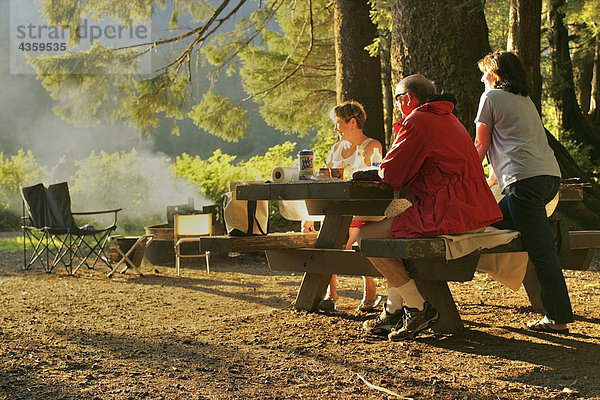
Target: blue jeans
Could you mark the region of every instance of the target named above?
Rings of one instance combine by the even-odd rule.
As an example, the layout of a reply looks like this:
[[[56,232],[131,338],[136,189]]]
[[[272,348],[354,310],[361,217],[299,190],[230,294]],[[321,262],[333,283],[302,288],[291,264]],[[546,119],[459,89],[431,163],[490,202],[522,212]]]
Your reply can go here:
[[[558,177],[542,175],[520,180],[506,187],[504,191],[505,196],[499,203],[504,219],[493,226],[498,228],[518,230],[521,234],[523,245],[535,267],[535,271],[541,286],[541,298],[547,317],[560,324],[573,322],[573,314],[567,288],[560,263],[554,239],[546,213],[545,205],[554,198],[559,189],[560,181]]]

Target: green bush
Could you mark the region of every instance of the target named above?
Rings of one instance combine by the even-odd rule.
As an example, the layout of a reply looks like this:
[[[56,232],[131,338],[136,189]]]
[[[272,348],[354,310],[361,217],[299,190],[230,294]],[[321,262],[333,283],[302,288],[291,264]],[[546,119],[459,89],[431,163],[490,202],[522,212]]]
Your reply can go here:
[[[560,136],[560,140],[561,144],[567,149],[569,153],[584,172],[590,176],[594,175],[595,171],[599,169],[599,165],[595,165],[590,161],[591,159],[590,154],[592,150],[592,146],[580,144],[570,139],[570,132],[566,132]]]
[[[218,150],[214,151],[213,155],[206,160],[202,160],[199,156],[191,156],[185,153],[176,159],[174,166],[174,172],[176,176],[182,177],[198,186],[201,192],[216,203],[220,203],[222,195],[229,190],[229,182],[262,179],[270,179],[272,169],[277,166],[291,166],[294,161],[292,155],[296,143],[286,142],[268,149],[264,156],[256,156],[246,161],[235,162],[236,156],[227,155]]]
[[[229,182],[263,179],[270,179],[272,169],[278,166],[292,166],[296,158],[295,143],[287,142],[268,149],[264,156],[255,156],[246,161],[235,162],[236,157],[222,153],[217,149],[209,159],[203,160],[197,156],[192,157],[185,153],[176,159],[174,166],[175,174],[186,179],[190,182],[196,184],[204,194],[216,203],[220,205],[223,194],[229,191]],[[281,217],[276,203],[270,202],[269,223],[271,231],[285,231],[299,228],[299,223],[286,220]]]
[[[37,162],[31,151],[26,152],[21,148],[16,155],[5,158],[3,153],[0,152],[0,230],[12,230],[20,228],[20,218],[22,214],[22,204],[19,193],[19,184],[26,186],[32,185],[40,182],[44,180],[49,176],[47,170],[43,167],[38,166]]]

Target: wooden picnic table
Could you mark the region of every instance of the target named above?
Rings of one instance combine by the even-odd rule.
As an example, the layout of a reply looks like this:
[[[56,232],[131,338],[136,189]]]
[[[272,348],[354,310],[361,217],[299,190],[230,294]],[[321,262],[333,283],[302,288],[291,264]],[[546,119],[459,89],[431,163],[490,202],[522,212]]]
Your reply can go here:
[[[279,250],[267,250],[266,255],[271,269],[277,271],[303,270],[303,255],[310,258],[319,257],[323,262],[316,262],[316,271],[305,272],[295,303],[295,309],[314,311],[326,292],[332,273],[327,267],[333,263],[343,263],[348,267],[355,266],[356,271],[372,271],[371,275],[380,276],[366,258],[355,252],[341,252],[346,242],[350,224],[354,215],[369,216],[382,216],[385,209],[393,197],[393,189],[387,184],[380,182],[342,181],[336,182],[309,181],[305,182],[251,184],[237,186],[237,198],[241,200],[305,200],[310,215],[325,215],[314,249],[339,250],[331,253],[312,254],[302,250],[293,249]]]

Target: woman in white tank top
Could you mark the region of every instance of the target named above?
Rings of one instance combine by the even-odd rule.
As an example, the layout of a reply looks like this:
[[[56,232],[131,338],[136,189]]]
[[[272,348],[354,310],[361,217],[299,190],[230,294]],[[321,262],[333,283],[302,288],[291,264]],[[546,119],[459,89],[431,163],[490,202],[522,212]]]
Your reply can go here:
[[[357,131],[355,135],[349,135],[351,138],[347,140],[341,140],[333,145],[326,160],[326,166],[329,168],[344,168],[344,171],[350,178],[356,169],[365,167],[370,165],[370,159],[373,152],[373,148],[376,148],[379,142],[371,138],[366,137],[361,131]]]
[[[382,147],[380,142],[366,136],[363,131],[366,118],[366,114],[361,104],[352,100],[338,105],[330,111],[330,116],[334,123],[334,129],[340,140],[332,146],[326,160],[326,166],[330,168],[344,168],[344,175],[351,178],[353,171],[370,165],[370,160],[375,148],[381,153]],[[375,283],[372,277],[363,277],[364,287],[363,297],[358,308],[361,311],[371,311],[381,302],[381,296],[377,296]],[[336,287],[336,275],[332,275],[327,292],[323,300],[319,303],[318,308],[323,311],[332,311],[336,309],[335,303],[338,298]],[[344,249],[351,249],[357,238],[360,228],[369,222],[353,220],[349,230],[349,237]],[[310,227],[305,224],[304,231],[311,231]]]

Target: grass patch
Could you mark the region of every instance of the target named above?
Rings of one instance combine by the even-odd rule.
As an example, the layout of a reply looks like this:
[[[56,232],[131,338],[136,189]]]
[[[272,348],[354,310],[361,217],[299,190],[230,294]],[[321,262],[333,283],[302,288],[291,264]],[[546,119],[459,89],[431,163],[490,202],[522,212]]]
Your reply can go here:
[[[23,247],[23,236],[16,236],[11,238],[0,238],[0,251],[5,252],[15,252],[22,251]]]

